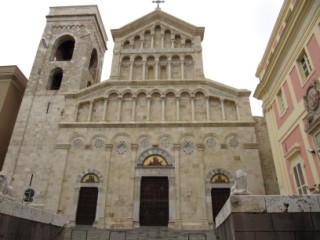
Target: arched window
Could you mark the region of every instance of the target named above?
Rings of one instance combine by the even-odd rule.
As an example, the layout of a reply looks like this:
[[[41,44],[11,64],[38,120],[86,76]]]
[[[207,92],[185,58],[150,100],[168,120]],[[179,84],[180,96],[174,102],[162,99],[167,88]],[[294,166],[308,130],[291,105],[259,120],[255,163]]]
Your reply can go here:
[[[134,39],[134,49],[140,49],[141,45],[141,43],[140,36],[135,36]]]
[[[174,46],[176,48],[181,48],[181,36],[177,34],[175,35]]]
[[[50,83],[50,88],[48,89],[53,90],[59,90],[61,85],[61,83],[63,76],[63,72],[61,68],[56,68],[56,69],[52,71],[50,82],[51,84]]]
[[[72,59],[75,43],[75,41],[73,37],[69,35],[66,35],[57,40],[55,47],[56,50],[54,52],[53,59],[56,61],[68,61]]]
[[[130,47],[130,42],[127,40],[126,40],[123,45],[123,49],[129,49]]]
[[[91,55],[89,66],[89,71],[92,77],[93,81],[94,82],[95,82],[97,69],[98,67],[98,58],[96,49],[93,49]]]
[[[192,41],[189,39],[188,38],[185,42],[185,47],[187,48],[191,48],[192,46]]]

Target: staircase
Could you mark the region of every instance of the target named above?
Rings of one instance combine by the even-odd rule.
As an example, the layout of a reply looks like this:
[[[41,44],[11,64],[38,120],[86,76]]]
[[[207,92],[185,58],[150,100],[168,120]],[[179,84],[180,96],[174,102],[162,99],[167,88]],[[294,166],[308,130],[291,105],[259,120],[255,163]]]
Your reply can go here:
[[[191,231],[183,230],[180,231],[169,229],[166,227],[141,227],[137,229],[127,230],[96,229],[91,226],[83,226],[77,226],[72,228],[68,228],[65,233],[65,240],[157,240],[155,239],[164,240],[216,240],[214,230],[208,231]]]

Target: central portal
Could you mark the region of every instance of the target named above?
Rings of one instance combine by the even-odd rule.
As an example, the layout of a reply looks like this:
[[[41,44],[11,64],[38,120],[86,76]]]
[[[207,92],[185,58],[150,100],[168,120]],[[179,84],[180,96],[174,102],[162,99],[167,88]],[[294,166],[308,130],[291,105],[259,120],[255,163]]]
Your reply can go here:
[[[140,226],[168,226],[169,207],[168,206],[168,177],[142,177],[141,182],[140,208],[140,217]]]

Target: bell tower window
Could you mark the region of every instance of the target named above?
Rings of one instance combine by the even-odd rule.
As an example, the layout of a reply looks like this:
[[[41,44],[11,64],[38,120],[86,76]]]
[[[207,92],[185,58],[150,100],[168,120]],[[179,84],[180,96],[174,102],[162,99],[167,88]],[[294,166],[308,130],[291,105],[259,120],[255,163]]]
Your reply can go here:
[[[95,82],[97,69],[98,63],[98,58],[96,49],[93,49],[91,55],[89,66],[89,71],[91,75],[93,82]]]
[[[55,45],[56,45],[56,49],[54,52],[53,60],[56,61],[69,61],[72,59],[75,43],[75,42],[74,38],[68,35],[62,37],[58,40],[57,41]]]
[[[58,90],[60,89],[61,83],[63,76],[63,72],[61,68],[57,68],[54,70],[53,71],[51,75],[51,81],[50,90]]]

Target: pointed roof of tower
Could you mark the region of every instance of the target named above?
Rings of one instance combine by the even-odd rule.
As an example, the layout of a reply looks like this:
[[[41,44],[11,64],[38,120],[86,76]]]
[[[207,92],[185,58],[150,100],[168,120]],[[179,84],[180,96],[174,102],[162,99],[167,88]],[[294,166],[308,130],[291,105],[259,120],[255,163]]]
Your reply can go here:
[[[204,33],[205,29],[204,27],[197,27],[176,17],[169,14],[163,11],[159,8],[156,8],[155,10],[146,15],[141,17],[134,21],[118,29],[112,29],[111,31],[113,39],[114,41],[116,37],[117,38],[120,38],[132,32],[133,29],[139,29],[149,24],[154,21],[162,21],[167,23],[177,28],[189,33],[194,36],[200,36],[202,41],[204,37]]]

